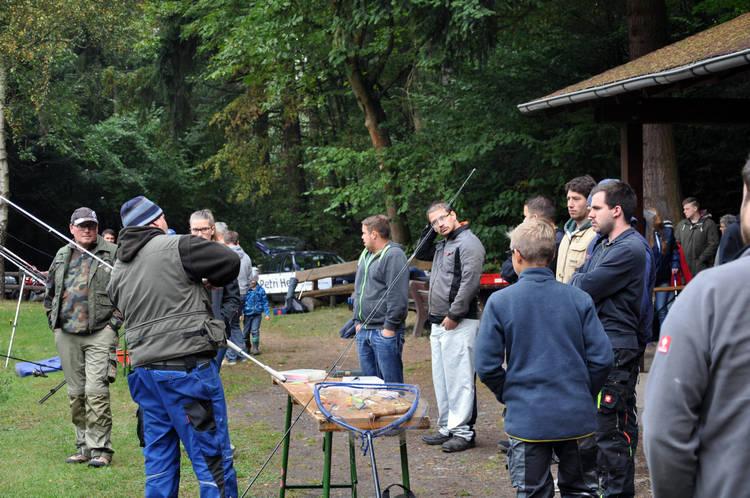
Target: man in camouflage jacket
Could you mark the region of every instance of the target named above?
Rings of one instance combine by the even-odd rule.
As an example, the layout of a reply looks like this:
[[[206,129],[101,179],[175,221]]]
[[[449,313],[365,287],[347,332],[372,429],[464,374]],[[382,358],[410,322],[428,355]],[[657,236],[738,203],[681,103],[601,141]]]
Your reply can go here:
[[[109,383],[115,379],[112,370],[121,320],[110,300],[106,291],[110,278],[110,268],[69,243],[58,251],[50,268],[44,303],[50,327],[54,332],[55,340],[68,388],[72,420],[76,433],[76,453],[66,459],[66,463],[87,463],[92,467],[104,467],[111,463],[113,451],[111,441],[112,417],[110,404]],[[69,227],[75,242],[110,265],[114,263],[116,246],[97,235],[98,224],[96,213],[88,208],[82,207],[74,211]]]

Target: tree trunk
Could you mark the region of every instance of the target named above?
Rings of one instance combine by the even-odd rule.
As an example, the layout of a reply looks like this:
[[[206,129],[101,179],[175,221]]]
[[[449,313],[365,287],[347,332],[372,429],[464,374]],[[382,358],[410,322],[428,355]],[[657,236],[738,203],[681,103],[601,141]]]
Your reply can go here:
[[[386,116],[380,100],[364,77],[356,60],[352,58],[347,61],[349,69],[348,78],[351,86],[359,105],[365,115],[365,126],[368,131],[374,148],[378,157],[380,170],[386,176],[385,189],[385,199],[386,215],[390,218],[392,240],[402,245],[408,245],[411,239],[405,215],[399,213],[396,198],[400,191],[392,171],[388,167],[383,157],[383,152],[392,145],[388,132],[381,125],[386,121]]]
[[[656,208],[663,219],[672,219],[675,223],[681,218],[681,190],[677,164],[675,143],[672,124],[655,124],[643,126],[643,140],[644,144],[643,157],[643,178],[644,206]],[[630,60],[635,59],[663,46],[667,40],[667,23],[666,4],[664,0],[627,0],[627,14]],[[638,217],[642,217],[642,213],[637,213]]]
[[[0,59],[0,195],[9,198],[9,167],[6,147],[5,120],[6,90],[6,67]],[[8,222],[8,204],[3,201],[0,205],[0,245],[4,246],[6,241]],[[5,293],[5,259],[0,257],[0,299],[4,299]]]
[[[286,181],[290,188],[291,200],[291,211],[297,214],[303,214],[305,210],[305,199],[303,195],[307,189],[303,170],[301,166],[303,161],[301,128],[297,106],[289,99],[285,99],[282,123],[282,162],[284,166]]]

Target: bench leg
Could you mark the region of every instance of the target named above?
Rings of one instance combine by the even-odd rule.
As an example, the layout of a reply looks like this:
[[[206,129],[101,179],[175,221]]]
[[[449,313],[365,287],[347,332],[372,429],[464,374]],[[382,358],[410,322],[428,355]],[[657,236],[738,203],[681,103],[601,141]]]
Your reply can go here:
[[[293,405],[291,396],[288,396],[287,403],[284,432],[286,435],[283,441],[282,452],[282,463],[280,483],[279,496],[281,498],[285,498],[286,485],[287,481],[287,475],[290,440],[291,436],[290,431]]]
[[[356,461],[355,452],[355,446],[354,442],[355,438],[354,433],[350,432],[348,437],[349,441],[349,452],[350,466],[351,488],[351,494],[352,498],[357,498],[357,482],[358,484],[357,473]]]
[[[401,461],[402,479],[402,483],[405,489],[410,489],[410,482],[409,469],[407,448],[406,435],[406,431],[402,430],[399,435],[399,445]]]
[[[329,431],[330,432],[325,432],[324,439],[324,458],[323,479],[322,483],[323,489],[323,498],[330,498],[331,480],[331,470],[332,448],[332,437],[333,433]]]

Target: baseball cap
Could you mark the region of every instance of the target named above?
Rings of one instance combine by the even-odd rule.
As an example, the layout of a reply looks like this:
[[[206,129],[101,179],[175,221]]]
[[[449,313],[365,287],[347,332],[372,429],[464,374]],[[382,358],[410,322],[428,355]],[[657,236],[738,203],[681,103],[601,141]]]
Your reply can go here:
[[[77,226],[85,222],[93,222],[98,224],[97,216],[95,212],[89,208],[85,207],[80,207],[74,211],[71,216],[70,223],[72,225]]]

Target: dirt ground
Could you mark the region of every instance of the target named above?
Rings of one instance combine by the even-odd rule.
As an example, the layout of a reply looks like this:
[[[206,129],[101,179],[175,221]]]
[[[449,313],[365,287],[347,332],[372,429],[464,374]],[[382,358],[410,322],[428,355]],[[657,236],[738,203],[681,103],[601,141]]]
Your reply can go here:
[[[446,496],[509,497],[516,495],[509,481],[504,453],[499,452],[497,443],[502,436],[502,407],[487,388],[477,381],[479,415],[476,427],[476,448],[453,454],[443,453],[439,447],[424,445],[420,439],[425,431],[407,431],[408,448],[412,491],[419,497]],[[332,330],[330,340],[322,340],[320,336],[288,337],[282,334],[263,334],[263,354],[258,358],[279,370],[298,368],[327,369],[349,344]],[[287,482],[291,484],[320,483],[322,472],[322,435],[310,417],[305,414],[293,429]],[[263,420],[279,432],[283,432],[286,396],[282,389],[268,382],[239,397],[230,406],[230,421],[238,421],[246,417]],[[421,387],[422,398],[430,404],[430,417],[434,420],[437,416],[431,378],[429,337],[412,337],[409,333],[404,350],[405,381]],[[401,482],[397,437],[380,437],[374,441],[381,487]],[[347,433],[335,433],[333,440],[332,482],[349,482]],[[357,445],[358,496],[374,496],[369,458],[362,455]],[[649,497],[649,480],[641,445],[639,444],[636,476],[637,496]],[[278,488],[273,484],[257,484],[250,491],[250,496],[278,496]],[[356,348],[352,346],[340,366],[349,369],[357,368]],[[281,450],[265,472],[279,476]],[[287,496],[321,496],[319,491],[289,492]],[[258,367],[243,363],[229,368],[246,369],[253,376]],[[334,490],[331,496],[351,496],[350,490]],[[240,489],[245,490],[250,478],[240,476]]]

